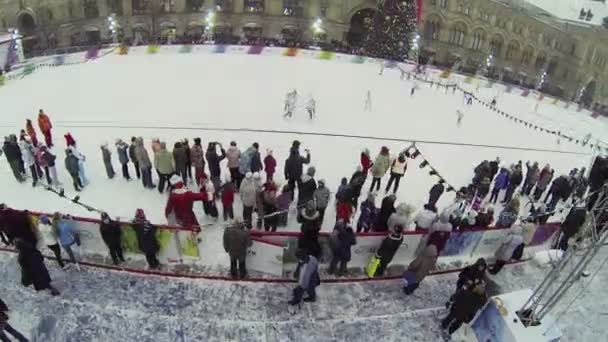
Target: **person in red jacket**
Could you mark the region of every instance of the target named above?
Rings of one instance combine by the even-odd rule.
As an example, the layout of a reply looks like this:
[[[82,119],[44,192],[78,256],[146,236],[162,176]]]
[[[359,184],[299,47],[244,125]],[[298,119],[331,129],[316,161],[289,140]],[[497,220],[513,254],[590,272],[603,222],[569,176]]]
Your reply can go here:
[[[72,135],[69,132],[65,134],[64,137],[66,141],[66,145],[69,147],[71,146],[75,146],[76,144],[76,142]]]
[[[352,203],[348,201],[339,201],[336,207],[336,219],[337,221],[341,219],[346,223],[350,223],[351,222],[351,218],[353,214],[353,210]]]
[[[196,201],[201,201],[206,199],[206,192],[198,193],[194,193],[186,188],[181,177],[175,175],[169,180],[174,187],[169,196],[165,210],[165,214],[168,219],[173,215],[177,223],[182,226],[188,228],[196,227],[199,224],[193,211],[193,203]]]
[[[27,119],[26,122],[26,131],[29,136],[34,147],[36,147],[38,146],[38,142],[36,134],[36,132],[30,119]]]
[[[224,221],[229,220],[227,218],[234,219],[233,205],[236,189],[234,183],[229,181],[222,186],[221,193],[221,198],[223,209],[223,215]]]
[[[52,125],[48,115],[46,115],[42,109],[39,110],[38,119],[38,123],[39,127],[45,138],[46,144],[49,148],[53,146],[51,133]]]
[[[276,170],[277,163],[275,159],[272,154],[274,153],[271,149],[267,150],[267,155],[264,159],[264,169],[266,173],[267,177],[267,182],[271,182],[273,180],[273,176]]]
[[[369,170],[373,165],[373,163],[370,158],[370,153],[368,149],[367,148],[362,151],[361,155],[360,160],[361,165],[363,174],[367,175],[367,174]]]

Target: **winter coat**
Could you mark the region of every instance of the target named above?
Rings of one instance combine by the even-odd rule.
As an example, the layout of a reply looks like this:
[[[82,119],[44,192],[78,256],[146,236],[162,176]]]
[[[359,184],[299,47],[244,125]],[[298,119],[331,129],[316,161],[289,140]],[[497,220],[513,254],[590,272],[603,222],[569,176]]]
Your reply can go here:
[[[526,163],[527,170],[526,177],[526,181],[531,183],[534,184],[538,181],[540,175],[540,171],[538,165],[537,166],[531,165],[528,163]]]
[[[422,250],[421,254],[414,259],[408,266],[407,271],[414,273],[415,277],[415,281],[417,284],[421,283],[426,276],[433,270],[435,269],[437,261],[438,255],[438,251],[436,245],[428,245]]]
[[[398,235],[391,233],[383,240],[381,244],[376,253],[376,254],[381,260],[385,260],[387,263],[390,262],[403,242],[404,238],[403,235],[399,234]]]
[[[473,180],[473,183],[477,184],[479,182],[484,178],[487,177],[489,178],[491,174],[489,163],[483,162],[477,166],[474,170],[475,176]]]
[[[167,175],[175,173],[175,163],[173,155],[166,149],[162,149],[156,153],[155,152],[154,159],[154,165],[157,171],[162,174]]]
[[[228,207],[233,205],[235,194],[236,191],[235,186],[232,182],[228,182],[222,187],[221,198],[222,203],[224,208]]]
[[[220,162],[226,158],[226,152],[222,147],[221,151],[221,155],[217,154],[215,147],[211,150],[207,150],[206,157],[208,164],[210,175],[212,177],[220,177],[221,173]]]
[[[375,203],[371,201],[366,200],[361,203],[360,208],[360,215],[357,222],[357,231],[362,230],[369,231],[372,227],[375,221],[378,210],[375,206]]]
[[[119,223],[115,221],[109,220],[105,222],[101,221],[99,230],[103,240],[108,247],[113,249],[121,246],[121,239],[122,231]]]
[[[136,141],[135,149],[134,150],[135,156],[140,168],[143,169],[151,168],[152,166],[148,153],[144,146],[143,139],[139,137]]]
[[[429,194],[429,203],[436,203],[444,192],[445,188],[444,184],[438,183],[437,183],[430,189]]]
[[[75,226],[74,222],[70,220],[63,219],[56,223],[57,228],[58,240],[61,246],[71,246],[77,242],[78,233]]]
[[[26,211],[20,211],[12,209],[0,210],[0,230],[4,232],[7,236],[10,243],[15,239],[20,238],[25,240],[34,246],[38,245],[38,238],[34,232],[34,228],[29,213]]]
[[[172,152],[172,158],[174,162],[173,167],[174,165],[174,169],[182,170],[185,169],[189,159],[189,157],[184,146],[183,148],[183,145],[180,147],[175,147]],[[174,173],[174,170],[171,172],[170,173]],[[163,152],[161,150],[159,153]]]
[[[208,199],[206,193],[195,193],[189,190],[182,184],[179,182],[171,192],[167,201],[165,212],[165,216],[170,217],[173,213],[177,222],[177,223],[184,227],[189,227],[198,226],[198,222],[196,216],[193,211],[193,205],[195,201],[200,201]]]
[[[236,147],[234,146],[230,146],[226,152],[226,156],[228,161],[228,168],[238,168],[239,166],[239,161],[241,154],[240,150]]]
[[[298,205],[306,204],[308,202],[314,199],[314,193],[317,188],[316,180],[308,175],[306,174],[302,176],[298,194]]]
[[[347,262],[351,261],[351,246],[356,245],[356,237],[351,227],[349,226],[340,226],[335,228],[330,237],[330,245],[332,252],[333,257],[340,261]]]
[[[18,161],[22,159],[22,156],[21,151],[18,144],[13,142],[5,141],[3,145],[3,150],[6,157],[9,162],[13,162]]]
[[[133,222],[133,227],[135,231],[140,251],[146,254],[151,253],[156,253],[160,250],[160,246],[156,238],[156,226],[152,225],[148,220],[135,219]]]
[[[45,265],[42,254],[32,245],[26,242],[20,247],[18,255],[18,260],[21,270],[21,281],[23,286],[28,286],[33,284],[34,288],[38,291],[49,288],[51,282],[51,278]]]
[[[394,207],[395,198],[391,196],[387,196],[382,200],[381,207],[379,213],[377,217],[376,223],[374,226],[374,231],[388,231],[388,222],[389,218],[396,210]]]
[[[478,259],[474,264],[467,266],[459,273],[457,283],[457,288],[461,288],[464,286],[469,286],[475,283],[484,279],[486,275],[487,266],[484,259]],[[479,267],[483,264],[483,268]]]
[[[562,230],[565,235],[569,236],[573,236],[577,234],[580,228],[584,224],[586,217],[587,212],[583,206],[578,208],[574,208],[570,211],[561,225]]]
[[[427,245],[432,245],[436,246],[439,254],[443,251],[451,234],[451,224],[447,223],[449,226],[450,231],[447,231],[448,226],[443,228],[447,230],[429,230],[430,233],[427,241]]]
[[[314,200],[316,204],[317,208],[325,209],[328,206],[330,198],[330,192],[328,188],[324,186],[322,187],[318,187],[314,192]]]
[[[102,150],[102,157],[104,164],[108,165],[109,163],[111,166],[111,153],[109,149],[105,147],[104,147],[100,150]]]
[[[241,199],[243,206],[252,207],[256,206],[257,193],[255,184],[253,178],[243,178],[240,188],[240,193]]]
[[[361,153],[360,159],[361,169],[362,167],[362,171],[366,176],[372,165],[372,163],[370,158],[369,155],[365,154],[366,153]]]
[[[523,234],[522,227],[518,226],[519,227],[514,227],[511,231],[505,238],[495,253],[495,259],[507,262],[511,260],[513,257],[514,252],[517,247],[524,243],[522,232]]]
[[[494,160],[494,161],[489,162],[490,171],[490,175],[489,177],[491,181],[498,172],[499,168],[499,161]]]
[[[503,190],[508,188],[509,183],[509,175],[508,171],[504,170],[499,173],[494,182],[495,189]]]
[[[129,145],[128,149],[129,159],[134,163],[138,163],[138,161],[136,153],[136,146],[134,142],[133,144]]]
[[[78,174],[79,167],[78,166],[79,161],[78,160],[73,154],[70,154],[66,156],[65,161],[65,167],[69,174],[73,176]]]
[[[292,149],[288,158],[285,163],[285,179],[298,179],[302,177],[303,171],[303,164],[309,164],[311,157],[309,153],[307,153],[306,157],[302,157],[296,149]]]
[[[267,174],[274,174],[276,170],[277,163],[275,158],[271,155],[267,155],[264,159],[264,169]]]
[[[52,129],[52,125],[50,120],[48,116],[47,115],[43,113],[39,113],[38,118],[38,124],[40,129],[42,133],[48,132]]]
[[[319,263],[316,257],[312,255],[308,255],[304,262],[299,263],[297,272],[299,276],[298,277],[298,286],[303,289],[308,290],[306,289],[317,287],[320,283],[320,279],[319,275],[318,270]]]
[[[116,147],[119,161],[121,165],[123,165],[128,164],[129,160],[129,155],[128,157],[129,151],[129,147],[125,142],[118,144]]]
[[[469,289],[465,289],[467,290],[460,291],[455,294],[453,298],[453,302],[451,310],[458,321],[469,323],[473,319],[478,311],[484,306],[487,301],[487,298],[485,294],[478,294]]]
[[[395,158],[391,164],[391,174],[400,175],[404,175],[407,169],[407,158],[402,161],[397,158],[396,160]]]
[[[489,192],[490,188],[490,181],[486,179],[487,181],[488,182],[484,182],[484,180],[481,181],[477,189],[477,195],[482,199],[486,197]]]
[[[518,213],[507,209],[504,209],[500,214],[496,223],[496,228],[507,228],[512,226],[516,221],[518,217]]]
[[[237,225],[227,227],[224,231],[223,238],[223,243],[224,249],[229,255],[231,259],[237,258],[241,260],[245,259],[247,255],[247,251],[250,246],[252,246],[252,241],[249,232]]]
[[[388,170],[390,166],[390,158],[388,154],[384,155],[383,154],[379,154],[376,158],[371,169],[372,175],[375,178],[380,178],[384,176]]]
[[[352,202],[341,202],[341,201],[337,203],[336,208],[336,219],[339,220],[341,219],[348,223],[352,220],[351,219],[353,213],[353,209],[354,209],[351,203]]]
[[[21,141],[20,144],[22,159],[25,165],[25,166],[30,167],[34,165],[35,163],[35,158],[34,156],[35,154],[33,145],[30,143],[25,141]]]
[[[403,231],[409,230],[413,230],[414,226],[413,221],[411,216],[412,212],[408,212],[407,204],[401,203],[396,209],[395,213],[391,214],[387,222],[387,225],[390,232],[393,232],[397,226],[401,226]]]
[[[476,216],[475,226],[480,228],[484,228],[488,227],[493,223],[494,219],[493,214],[488,212],[486,213],[479,213],[477,217]]]
[[[205,165],[204,154],[202,146],[200,145],[194,144],[190,150],[190,157],[192,165],[196,168],[200,168],[204,169]]]
[[[551,181],[553,177],[553,173],[550,168],[545,167],[541,170],[538,181],[536,184],[537,189],[542,190],[544,191],[547,187],[548,185]]]
[[[248,172],[252,172],[252,173],[260,171],[262,167],[259,151],[255,147],[251,146],[245,152],[240,155],[239,164],[239,172],[244,175]]]
[[[365,183],[366,177],[366,173],[365,173],[361,171],[358,171],[354,172],[350,180],[349,184],[351,191],[351,195],[353,203],[359,198],[363,184]]]
[[[509,180],[509,187],[513,188],[517,188],[522,182],[523,178],[521,171],[515,171],[510,175]]]
[[[438,215],[434,212],[430,210],[424,209],[417,214],[415,218],[416,227],[420,229],[424,229],[427,230],[431,228],[433,224],[437,221],[438,217]]]
[[[45,150],[39,149],[36,151],[35,158],[38,164],[41,168],[44,168],[49,166],[47,161],[44,157]]]

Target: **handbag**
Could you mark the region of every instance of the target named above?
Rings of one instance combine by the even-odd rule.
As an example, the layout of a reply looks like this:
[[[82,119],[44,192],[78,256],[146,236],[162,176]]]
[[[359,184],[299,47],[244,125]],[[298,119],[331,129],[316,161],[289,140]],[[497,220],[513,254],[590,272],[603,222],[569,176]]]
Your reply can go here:
[[[371,259],[370,261],[365,268],[365,272],[370,278],[374,276],[380,264],[380,260],[375,254]]]

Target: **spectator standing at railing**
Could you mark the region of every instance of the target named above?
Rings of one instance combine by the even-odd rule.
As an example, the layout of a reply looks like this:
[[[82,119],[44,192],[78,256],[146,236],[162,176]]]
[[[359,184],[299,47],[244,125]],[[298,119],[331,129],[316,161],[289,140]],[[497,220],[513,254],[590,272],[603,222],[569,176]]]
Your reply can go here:
[[[306,174],[302,175],[298,191],[298,207],[305,205],[310,201],[314,200],[314,192],[317,188],[317,184],[314,178],[316,173],[316,169],[313,165],[307,168]]]
[[[410,295],[418,288],[420,284],[429,273],[436,268],[436,265],[438,257],[438,252],[435,245],[427,245],[422,251],[409,265],[404,275],[407,280],[407,285],[402,289],[406,295]]]
[[[43,109],[40,109],[38,115],[38,123],[39,127],[45,138],[46,145],[50,148],[53,147],[52,136],[51,129],[52,131],[52,124],[48,115],[44,113]]]
[[[40,247],[45,246],[52,251],[58,264],[61,268],[65,268],[65,265],[61,255],[61,248],[59,244],[57,227],[51,221],[46,215],[41,215],[38,220],[38,230],[40,233]]]
[[[243,224],[239,223],[228,226],[225,230],[223,236],[223,242],[224,250],[229,254],[230,260],[230,271],[232,279],[243,279],[247,277],[246,260],[247,252],[248,248],[252,246],[252,241],[249,232]]]
[[[262,198],[263,213],[264,213],[263,223],[265,231],[270,231],[275,232],[277,228],[279,218],[277,210],[278,210],[277,197],[277,187],[274,182],[270,181],[270,182],[265,183],[263,187]]]
[[[170,178],[171,185],[173,183],[173,188],[169,196],[165,209],[165,216],[171,224],[173,220],[178,224],[186,228],[190,228],[198,226],[198,222],[193,210],[193,205],[195,201],[204,201],[207,197],[206,192],[195,193],[189,190],[185,185],[181,177],[175,175]]]
[[[284,173],[285,171],[285,178],[288,182],[295,193],[296,185],[300,192],[301,180],[303,172],[303,164],[309,164],[311,160],[311,156],[309,150],[305,149],[306,156],[304,157],[301,156],[299,151],[300,145],[300,141],[294,141],[290,150],[290,156],[286,159]]]
[[[168,188],[171,183],[169,181],[170,177],[174,174],[175,170],[175,162],[177,158],[174,159],[175,153],[175,149],[173,155],[167,150],[165,142],[160,142],[160,149],[154,155],[154,165],[158,173],[159,179],[158,190],[161,194]],[[183,148],[181,152],[183,153]]]
[[[522,182],[523,178],[521,166],[518,164],[513,167],[509,177],[509,181],[506,194],[504,199],[502,203],[504,204],[510,202],[516,189]]]
[[[507,189],[509,184],[509,172],[506,168],[502,168],[501,167],[500,172],[494,181],[494,186],[492,190],[491,196],[489,200],[490,203],[496,203],[498,199],[498,196],[501,190]]]
[[[223,210],[223,215],[224,221],[228,221],[228,218],[233,221],[234,217],[234,213],[233,206],[236,189],[234,183],[229,180],[221,187],[221,198]]]
[[[316,204],[320,217],[319,219],[322,226],[322,224],[324,219],[324,215],[327,208],[329,204],[330,196],[331,195],[329,189],[325,185],[325,180],[321,179],[318,182],[318,188],[314,192],[314,200]]]
[[[159,243],[156,238],[156,230],[158,229],[147,220],[143,209],[137,209],[133,223],[133,227],[136,233],[139,248],[142,253],[144,253],[148,264],[149,268],[154,269],[160,269],[161,266],[156,255],[160,249]]]
[[[494,220],[494,209],[491,207],[482,207],[481,211],[478,214],[476,218],[475,226],[479,228],[486,228],[493,224]]]
[[[19,182],[24,182],[24,178],[21,171],[22,155],[19,146],[16,142],[16,138],[13,134],[11,137],[5,137],[2,149],[2,153],[3,152],[14,176]],[[11,139],[14,138],[15,142]]]
[[[306,250],[308,254],[313,255],[318,258],[321,254],[321,247],[318,241],[319,232],[321,228],[319,220],[319,214],[317,210],[314,201],[311,201],[306,204],[305,208],[300,209],[301,225],[301,235],[298,241],[298,247]]]
[[[532,189],[536,184],[539,179],[540,175],[540,171],[539,167],[538,162],[534,162],[531,166],[529,160],[526,163],[526,168],[527,170],[525,179],[524,184],[521,190],[521,194],[530,195]]]
[[[519,197],[516,197],[511,200],[499,215],[498,219],[496,223],[496,228],[509,228],[517,221],[519,214],[520,206],[520,202]]]
[[[118,156],[119,162],[121,164],[123,179],[124,177],[127,181],[131,179],[129,173],[128,165],[129,161],[129,145],[120,139],[117,139],[116,143],[115,143]]]
[[[79,234],[70,216],[62,216],[60,213],[56,212],[53,217],[53,224],[56,228],[59,242],[68,255],[72,263],[78,263],[75,257],[73,250],[73,246],[77,244],[78,248],[81,244]]]
[[[444,211],[439,217],[439,220],[434,222],[429,231],[429,236],[427,241],[427,245],[432,244],[436,246],[439,254],[443,251],[453,229],[453,226],[450,222],[449,214],[448,216]]]
[[[115,172],[113,168],[111,157],[111,151],[110,151],[107,143],[101,145],[102,157],[103,160],[106,173],[109,179],[113,179],[115,175]]]
[[[425,204],[422,210],[418,212],[414,220],[417,230],[428,231],[432,226],[438,219],[437,208],[429,204]]]
[[[125,261],[121,244],[121,237],[122,233],[120,223],[112,220],[106,212],[101,213],[101,222],[99,227],[102,238],[109,250],[110,255],[112,259],[114,265],[118,265],[120,263]]]
[[[415,210],[414,206],[404,203],[400,203],[397,207],[395,213],[391,214],[387,222],[388,227],[389,231],[394,231],[396,226],[401,226],[404,231],[413,231],[415,228],[414,221],[412,216]]]
[[[141,174],[140,167],[137,157],[136,150],[137,138],[132,136],[131,140],[131,144],[129,146],[128,151],[130,160],[131,160],[134,165],[136,176],[139,180],[141,178]]]
[[[246,151],[241,154],[239,161],[239,171],[241,175],[246,175],[248,171],[253,173],[261,171],[263,166],[262,165],[261,159],[259,151],[259,144],[255,141]]]
[[[347,271],[347,265],[351,258],[351,247],[356,244],[356,237],[351,225],[342,220],[338,220],[330,237],[330,245],[332,252],[332,256],[329,269],[329,274],[336,274],[336,267],[338,267],[337,274],[339,276],[344,276]]]
[[[374,194],[370,192],[366,200],[361,203],[360,208],[360,213],[359,217],[357,221],[357,233],[363,232],[367,233],[371,230],[374,224],[378,213],[378,209],[375,204],[375,198]]]
[[[263,161],[264,163],[264,170],[266,174],[266,182],[271,182],[275,173],[277,164],[276,160],[273,156],[273,152],[271,149],[267,149],[267,154]]]
[[[170,173],[174,173],[180,176],[183,180],[186,185],[188,182],[187,166],[188,160],[188,155],[186,150],[181,142],[177,142],[174,144],[174,148],[172,152],[173,158],[174,171]]]
[[[432,207],[436,207],[436,204],[441,196],[444,192],[445,191],[445,187],[443,184],[446,182],[442,179],[440,179],[437,184],[436,184],[432,187],[431,188],[429,192],[429,199],[428,204]]]
[[[226,157],[228,161],[227,166],[229,169],[232,182],[236,185],[236,189],[239,189],[241,184],[242,176],[239,171],[239,163],[241,152],[237,145],[236,141],[231,141],[228,149],[226,152]]]
[[[152,189],[155,187],[152,180],[152,172],[151,174],[152,165],[147,151],[144,145],[143,137],[138,137],[135,142],[135,147],[134,151],[138,165],[141,171],[142,181],[145,188]]]
[[[371,168],[372,178],[373,176],[372,182],[370,188],[370,192],[379,191],[381,186],[381,180],[384,176],[390,167],[390,160],[389,149],[385,146],[383,146],[379,154],[376,158]]]
[[[287,303],[290,305],[296,305],[301,303],[304,293],[307,293],[308,297],[303,299],[304,302],[316,302],[316,288],[320,285],[321,281],[318,270],[318,260],[317,256],[310,254],[304,249],[299,248],[296,252],[296,255],[299,261],[294,276],[298,281],[298,285],[293,291],[293,298]]]
[[[200,182],[202,177],[204,173],[205,165],[204,152],[202,147],[200,138],[194,138],[194,144],[190,150],[190,159],[195,170],[194,178],[197,186],[200,186]]]
[[[293,189],[289,183],[283,186],[281,193],[277,198],[277,203],[279,212],[278,219],[278,226],[283,227],[287,226],[288,220],[288,214],[289,208],[293,200]]]
[[[257,199],[256,194],[256,189],[255,184],[253,178],[253,173],[247,172],[244,178],[241,183],[240,191],[241,200],[243,207],[243,218],[245,226],[249,229],[253,228],[252,227],[252,215]]]
[[[381,204],[380,210],[373,228],[374,231],[378,231],[380,232],[384,231],[388,231],[388,222],[389,218],[396,210],[394,205],[396,200],[396,195],[389,195],[384,197]]]
[[[26,131],[30,138],[33,145],[34,146],[38,146],[37,134],[30,119],[26,119]]]
[[[44,259],[41,253],[35,248],[35,244],[21,238],[17,238],[15,241],[15,246],[18,252],[18,261],[21,271],[21,282],[23,286],[28,287],[32,284],[36,291],[49,290],[52,296],[56,296],[61,293],[51,285],[51,279],[47,269],[44,263]]]
[[[210,174],[210,179],[216,189],[219,189],[221,182],[221,171],[220,162],[226,158],[226,152],[223,148],[221,144],[216,142],[210,142],[205,155],[207,160],[208,165]],[[218,146],[220,150],[220,154],[218,156],[217,150]]]
[[[376,255],[380,261],[377,269],[373,277],[379,277],[383,276],[385,271],[392,260],[397,251],[403,242],[404,238],[402,234],[403,227],[399,225],[395,225],[386,238],[382,242],[380,246],[376,252]]]

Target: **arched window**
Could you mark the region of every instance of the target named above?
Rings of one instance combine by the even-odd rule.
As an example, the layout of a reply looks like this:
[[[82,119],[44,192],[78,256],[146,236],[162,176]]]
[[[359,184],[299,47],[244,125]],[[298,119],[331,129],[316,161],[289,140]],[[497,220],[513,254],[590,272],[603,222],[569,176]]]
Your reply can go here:
[[[264,12],[265,6],[264,0],[244,0],[244,10],[245,12],[254,13],[262,13]]]
[[[450,31],[449,39],[449,43],[452,44],[459,46],[463,46],[464,44],[465,39],[466,35],[466,28],[463,24],[459,23],[458,23],[454,25]]]
[[[490,50],[494,53],[492,54],[500,56],[502,51],[503,45],[503,39],[501,36],[495,35],[490,42]]]
[[[521,58],[521,64],[527,66],[529,65],[534,54],[532,47],[527,47],[523,52]]]
[[[516,57],[519,52],[520,47],[518,42],[513,41],[509,43],[508,47],[507,45],[506,55],[507,56],[505,56],[507,60],[512,60]]]
[[[483,48],[486,37],[486,36],[485,32],[481,30],[477,30],[474,34],[471,48],[474,50],[480,50]]]
[[[425,39],[430,40],[439,40],[440,30],[441,30],[441,26],[438,19],[434,18],[426,22],[424,28],[424,35]]]

